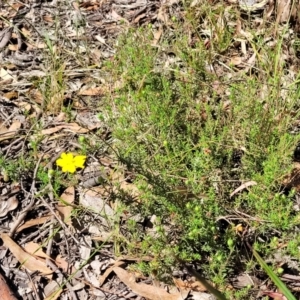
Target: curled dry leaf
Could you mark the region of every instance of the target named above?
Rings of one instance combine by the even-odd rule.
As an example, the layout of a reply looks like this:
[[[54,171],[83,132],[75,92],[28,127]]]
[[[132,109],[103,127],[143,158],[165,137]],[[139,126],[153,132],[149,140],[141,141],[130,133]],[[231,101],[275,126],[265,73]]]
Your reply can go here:
[[[112,272],[113,272],[115,267],[119,267],[125,264],[125,262],[123,261],[116,261],[113,266],[109,267],[99,279],[100,285],[101,286],[102,286],[106,279],[111,273]]]
[[[0,204],[0,217],[2,217],[6,216],[8,212],[13,210],[17,208],[19,203],[19,201],[17,199],[16,195],[15,195],[11,197],[6,201],[1,201]]]
[[[233,191],[230,195],[230,197],[232,197],[239,192],[251,186],[256,185],[258,184],[254,181],[250,181],[248,182],[247,182],[243,184]]]
[[[136,283],[135,280],[134,276],[125,270],[119,267],[114,267],[114,271],[121,281],[135,293],[138,295],[150,300],[181,300],[185,299],[189,292],[185,292],[185,296],[184,293],[170,294],[168,292],[161,288],[150,285],[149,285],[142,283]]]
[[[33,256],[25,251],[10,238],[8,234],[2,233],[1,238],[4,244],[12,253],[15,257],[22,265],[24,267],[30,271],[38,271],[45,275],[53,273],[51,269],[50,269],[46,266],[46,262],[38,259]]]

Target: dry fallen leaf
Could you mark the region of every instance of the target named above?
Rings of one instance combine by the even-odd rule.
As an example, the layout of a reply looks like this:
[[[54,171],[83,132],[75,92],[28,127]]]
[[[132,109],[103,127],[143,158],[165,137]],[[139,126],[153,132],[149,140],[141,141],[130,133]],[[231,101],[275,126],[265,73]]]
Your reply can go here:
[[[192,290],[202,292],[207,291],[207,290],[203,284],[197,280],[192,282],[189,281],[189,282],[182,281],[181,279],[173,278],[173,280],[176,286],[180,289]]]
[[[43,18],[43,20],[49,23],[53,23],[54,21],[52,16],[50,15],[44,15]]]
[[[0,33],[1,37],[0,44],[0,49],[2,50],[9,42],[11,38],[12,34],[12,27],[8,28],[6,28],[1,31]],[[0,73],[2,72],[2,68],[0,72]]]
[[[13,210],[17,208],[19,203],[19,202],[16,195],[15,195],[11,197],[6,201],[1,201],[0,204],[0,217],[2,217],[6,216],[8,212]]]
[[[62,269],[64,273],[65,272],[74,273],[76,272],[76,268],[73,266],[72,265],[70,269],[70,264],[59,254],[55,259],[55,263],[57,266],[58,267]]]
[[[171,26],[172,24],[169,19],[169,13],[168,15],[166,6],[162,5],[159,9],[157,15],[157,19],[161,21],[167,26]]]
[[[254,181],[250,181],[248,182],[247,182],[243,184],[233,191],[230,195],[230,197],[234,196],[234,195],[243,190],[251,186],[256,185],[258,184]]]
[[[184,292],[175,294],[170,294],[163,289],[155,286],[149,285],[142,283],[136,283],[133,275],[125,270],[119,267],[114,267],[114,271],[121,281],[128,287],[136,294],[140,296],[144,297],[150,300],[181,300],[185,299],[188,294],[188,292]]]
[[[9,44],[8,46],[9,50],[14,51],[18,51],[18,44]]]
[[[51,259],[47,254],[43,252],[41,245],[38,244],[31,241],[31,242],[26,243],[24,247],[24,250],[28,253],[34,256],[38,256],[44,258]]]
[[[56,208],[62,216],[63,218],[63,220],[66,224],[71,226],[72,225],[71,214],[73,209],[72,204],[74,203],[75,197],[75,188],[72,186],[66,189],[60,197],[62,201],[56,206]]]
[[[266,295],[273,299],[278,300],[287,300],[287,299],[282,293],[276,292],[270,292],[266,291],[262,293],[264,294],[262,295]]]
[[[243,63],[243,61],[242,57],[237,56],[233,56],[232,58],[231,56],[230,63],[230,64],[234,66],[239,65]]]
[[[125,18],[124,18],[117,13],[113,8],[111,11],[111,18],[118,21],[124,22],[124,24],[128,24],[129,26],[129,21]]]
[[[163,29],[161,25],[158,30],[153,33],[153,40],[151,44],[152,46],[156,46],[158,43],[162,35],[163,31]]]
[[[60,197],[60,199],[63,200],[61,201],[66,203],[64,204],[72,204],[74,203],[75,195],[75,190],[74,186],[71,186],[67,188]]]
[[[120,183],[118,187],[116,185],[113,189],[116,193],[120,191],[127,193],[129,195],[134,198],[138,198],[140,195],[139,189],[138,188],[134,183],[130,183],[126,181],[125,182],[124,170],[122,169],[117,169],[113,171],[111,171],[110,176],[111,180],[115,182],[119,182]]]
[[[15,99],[18,98],[19,93],[15,91],[9,91],[11,92],[3,93],[5,94],[1,95],[9,100]]]
[[[97,186],[99,187],[94,187],[91,189],[86,189],[84,190],[80,193],[79,202],[83,207],[89,208],[102,215],[106,217],[110,217],[114,215],[115,213],[113,209],[106,203],[106,199],[108,194],[107,190],[103,187],[101,186]],[[108,226],[107,221],[103,220],[106,224]]]
[[[42,130],[41,134],[46,135],[51,134],[59,131],[63,129],[69,131],[73,132],[74,133],[85,133],[89,132],[89,129],[86,129],[79,126],[78,124],[74,123],[66,123],[66,124]]]
[[[10,127],[7,129],[5,126],[1,125],[0,126],[0,141],[1,141],[13,138],[17,133],[18,131],[21,127],[21,122],[17,120],[14,120]]]
[[[105,89],[102,87],[94,87],[96,88],[92,88],[81,90],[78,92],[78,95],[91,96],[103,95],[105,93]]]
[[[45,275],[53,273],[53,271],[46,266],[46,262],[42,260],[36,258],[30,254],[25,251],[10,238],[8,234],[2,233],[1,238],[4,244],[12,253],[15,257],[22,265],[22,266],[31,271],[38,271]]]
[[[37,89],[32,89],[28,92],[28,96],[31,97],[29,98],[39,104],[42,104],[44,99],[44,97],[41,92]]]
[[[45,298],[43,299],[46,300],[54,300],[58,299],[63,291],[63,290],[60,286],[59,289],[55,291]]]
[[[25,27],[27,26],[23,26],[21,29],[22,34],[26,37],[27,37],[27,38],[31,36],[31,32]]]
[[[15,78],[11,75],[10,74],[10,73],[3,68],[1,68],[0,71],[0,77],[4,80],[13,79]]]
[[[19,102],[16,103],[16,104],[23,112],[25,111],[30,112],[32,107],[32,105],[30,103],[21,101]]]
[[[291,4],[291,0],[278,0],[277,2],[276,0],[277,7],[276,12],[277,10],[276,24],[280,24],[284,22],[287,22],[290,17],[291,8],[292,2]]]
[[[13,293],[10,289],[5,280],[3,276],[0,273],[0,290],[1,300],[17,300],[17,299],[13,294]]]
[[[113,266],[112,266],[107,269],[106,270],[103,275],[101,275],[99,279],[100,285],[101,286],[102,286],[106,279],[111,273],[112,272],[113,272],[115,267],[119,267],[125,264],[125,262],[123,261],[116,261]]]
[[[45,223],[51,219],[51,216],[44,216],[46,217],[42,217],[37,219],[33,219],[26,222],[19,227],[18,228],[16,231],[16,232],[20,232],[25,229],[28,228],[38,225],[41,225]]]

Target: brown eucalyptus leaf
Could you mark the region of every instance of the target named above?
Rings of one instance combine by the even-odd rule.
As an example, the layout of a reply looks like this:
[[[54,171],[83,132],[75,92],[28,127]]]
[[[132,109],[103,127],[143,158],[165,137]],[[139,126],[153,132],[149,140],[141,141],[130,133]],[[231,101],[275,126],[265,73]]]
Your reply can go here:
[[[10,289],[5,280],[3,276],[0,273],[0,288],[1,300],[17,300],[17,299],[13,294],[13,293]]]
[[[31,271],[38,271],[45,275],[53,273],[53,271],[46,266],[46,262],[44,260],[40,260],[36,258],[22,249],[22,248],[11,239],[8,234],[4,233],[1,233],[1,238],[4,244],[12,253],[15,257],[22,265],[22,266]]]
[[[51,259],[47,254],[43,252],[41,245],[40,245],[37,243],[31,241],[31,242],[26,243],[24,247],[24,250],[30,254],[34,256],[38,256],[44,258]]]
[[[101,275],[99,279],[100,285],[101,286],[102,286],[106,279],[111,273],[112,272],[113,272],[115,267],[119,267],[125,264],[125,262],[123,261],[116,261],[113,266],[112,266],[107,269],[106,270],[103,275]]]
[[[135,277],[130,273],[123,269],[119,267],[115,267],[114,270],[115,273],[123,283],[135,293],[138,295],[150,300],[181,300],[185,299],[189,292],[173,294],[169,294],[168,292],[161,288],[153,286],[154,285],[149,285],[142,283],[136,283],[135,281]]]
[[[84,128],[79,126],[78,124],[74,123],[66,123],[66,124],[42,130],[41,134],[46,135],[51,134],[59,131],[62,130],[70,131],[74,133],[84,133],[89,132],[89,129]]]
[[[18,202],[16,195],[15,195],[11,197],[6,201],[1,201],[0,204],[0,217],[2,217],[6,216],[8,212],[13,210],[17,208],[19,204],[19,200]]]
[[[18,228],[16,231],[16,232],[20,232],[25,229],[28,228],[33,227],[37,225],[41,225],[45,223],[51,219],[51,216],[47,216],[39,218],[35,219],[32,219],[26,222],[19,227]]]
[[[72,186],[66,189],[60,197],[62,201],[56,206],[56,208],[62,216],[65,223],[71,226],[72,225],[71,214],[73,209],[72,204],[74,203],[75,197],[75,188]]]

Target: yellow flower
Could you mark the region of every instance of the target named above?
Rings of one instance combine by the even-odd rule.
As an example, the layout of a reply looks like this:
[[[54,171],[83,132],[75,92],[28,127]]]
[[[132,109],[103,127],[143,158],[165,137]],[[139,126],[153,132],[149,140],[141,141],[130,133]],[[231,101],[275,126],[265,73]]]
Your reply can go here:
[[[86,156],[79,155],[74,157],[72,153],[62,153],[60,158],[56,160],[56,164],[62,168],[62,172],[67,172],[74,173],[76,170],[76,168],[84,168],[84,164],[86,159]]]

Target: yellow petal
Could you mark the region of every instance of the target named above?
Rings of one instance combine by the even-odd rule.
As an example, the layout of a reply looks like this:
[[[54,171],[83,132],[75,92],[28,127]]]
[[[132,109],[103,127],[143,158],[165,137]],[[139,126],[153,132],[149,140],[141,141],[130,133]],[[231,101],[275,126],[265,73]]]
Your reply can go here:
[[[73,160],[74,166],[75,166],[79,168],[84,168],[84,164],[86,160],[86,156],[77,155],[79,156],[75,156]]]
[[[63,152],[61,155],[61,157],[63,160],[66,156],[67,158],[67,154]]]
[[[64,160],[61,158],[56,160],[56,164],[61,167],[63,167],[65,164]]]
[[[69,165],[64,165],[62,168],[62,172],[66,172],[73,173],[76,171],[76,167],[72,164],[67,164]]]
[[[73,154],[71,153],[62,153],[61,157],[65,160],[68,161],[72,161],[73,159]]]

